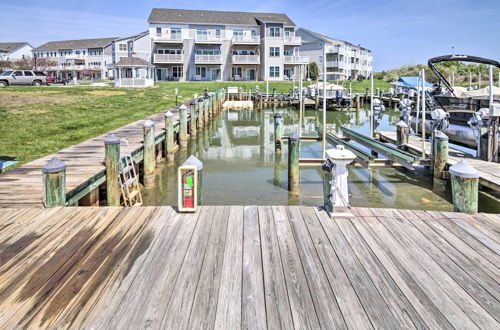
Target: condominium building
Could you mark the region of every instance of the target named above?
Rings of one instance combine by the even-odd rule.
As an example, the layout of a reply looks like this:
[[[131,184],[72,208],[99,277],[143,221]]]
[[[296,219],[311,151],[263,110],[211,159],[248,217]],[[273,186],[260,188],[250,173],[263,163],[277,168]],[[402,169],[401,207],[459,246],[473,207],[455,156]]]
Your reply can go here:
[[[131,36],[117,39],[113,41],[112,52],[112,62],[113,64],[117,63],[121,60],[128,57],[135,57],[140,58],[147,61],[147,62],[151,63],[151,42],[149,31],[150,30]]]
[[[156,67],[156,79],[160,81],[171,80],[201,80],[205,81],[228,80],[283,80],[292,79],[298,65],[308,64],[308,58],[298,55],[301,38],[295,35],[296,26],[292,20],[285,14],[191,10],[159,9],[154,8],[148,19],[152,50],[152,62]]]
[[[29,43],[25,42],[8,42],[6,43],[0,43],[0,61],[9,61],[22,59],[26,57],[31,57],[31,51],[33,48]]]
[[[43,69],[59,78],[73,79],[72,78],[82,79],[86,78],[95,79],[107,79],[112,78],[113,50],[113,41],[118,38],[112,38],[86,39],[77,40],[57,41],[49,42],[32,50],[34,56],[38,58],[48,58],[52,64]]]
[[[295,33],[302,38],[302,44],[300,47],[301,54],[309,56],[311,62],[315,62],[318,64],[320,75],[323,76],[323,68],[324,46],[326,49],[326,78],[332,80],[358,79],[358,77],[365,78],[369,77],[373,71],[373,58],[370,50],[363,47],[354,45],[348,42],[326,36],[300,27]]]

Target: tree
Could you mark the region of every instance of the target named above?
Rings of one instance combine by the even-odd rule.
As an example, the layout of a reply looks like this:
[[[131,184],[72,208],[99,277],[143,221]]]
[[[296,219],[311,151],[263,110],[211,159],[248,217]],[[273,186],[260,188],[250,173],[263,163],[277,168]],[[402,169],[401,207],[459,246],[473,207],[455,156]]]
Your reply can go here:
[[[319,74],[319,70],[318,66],[316,62],[312,62],[310,63],[309,63],[307,68],[308,70],[309,79],[310,77],[312,80],[316,80],[318,78]]]
[[[52,59],[46,58],[42,58],[27,57],[17,60],[12,60],[10,65],[13,70],[33,70],[35,69],[39,71],[46,71],[49,67],[57,65],[57,62]]]

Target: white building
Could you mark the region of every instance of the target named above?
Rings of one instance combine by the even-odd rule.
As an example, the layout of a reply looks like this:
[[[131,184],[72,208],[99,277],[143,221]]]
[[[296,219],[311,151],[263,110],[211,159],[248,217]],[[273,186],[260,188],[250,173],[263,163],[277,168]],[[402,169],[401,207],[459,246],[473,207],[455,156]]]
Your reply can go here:
[[[202,80],[206,81],[227,80],[284,80],[291,79],[297,66],[307,64],[309,59],[299,55],[300,38],[295,35],[296,26],[287,15],[283,14],[168,9],[153,9],[148,19],[152,48],[152,61],[156,68],[156,79],[160,81],[171,80]]]
[[[318,64],[320,75],[323,76],[323,47],[326,47],[326,63],[327,79],[334,80],[356,79],[360,77],[368,78],[373,71],[373,58],[370,50],[363,47],[354,45],[348,42],[329,37],[303,28],[299,28],[296,33],[298,36],[302,37],[302,44],[300,47],[301,54],[309,57],[311,62],[315,62]]]
[[[0,61],[8,61],[17,60],[32,56],[31,52],[33,48],[29,43],[25,42],[12,42],[8,43],[0,43]]]
[[[113,66],[113,41],[118,38],[101,38],[97,39],[88,39],[61,41],[52,41],[33,49],[33,55],[39,58],[46,58],[52,60],[54,65],[48,67],[46,70],[49,74],[53,74],[59,78],[64,78],[71,79],[76,77],[78,79],[107,79],[112,78]]]
[[[122,59],[129,57],[133,57],[140,58],[147,61],[147,62],[151,63],[151,46],[152,46],[149,30],[132,36],[117,39],[113,41],[112,52],[113,59],[112,62],[113,64],[118,63]]]

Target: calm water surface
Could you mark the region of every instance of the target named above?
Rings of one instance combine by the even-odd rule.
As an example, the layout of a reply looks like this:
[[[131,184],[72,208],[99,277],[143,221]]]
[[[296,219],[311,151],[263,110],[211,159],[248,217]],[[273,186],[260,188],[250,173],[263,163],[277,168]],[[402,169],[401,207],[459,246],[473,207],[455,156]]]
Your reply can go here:
[[[262,110],[228,110],[223,112],[191,142],[187,151],[177,152],[175,165],[158,168],[155,187],[143,190],[145,205],[177,205],[177,167],[181,165],[189,155],[193,154],[203,162],[203,205],[322,205],[322,170],[318,167],[301,167],[300,196],[293,196],[287,192],[287,147],[285,143],[282,155],[275,155],[274,148],[273,116],[275,112],[280,112],[284,118],[286,136],[298,130],[298,111],[290,108],[266,108]],[[351,195],[350,202],[352,206],[435,210],[452,211],[451,190],[437,195],[432,190],[432,173],[424,167],[419,167],[414,171],[390,167],[374,167],[369,169],[351,166],[349,170],[349,191]],[[327,130],[340,134],[342,126],[352,128],[365,134],[369,134],[369,120],[368,111],[362,110],[356,112],[327,112]],[[305,114],[303,135],[316,136],[314,128],[321,120],[322,113],[308,109]],[[308,158],[321,158],[321,142],[301,142],[300,156]],[[382,119],[381,130],[393,130],[399,118],[399,112],[386,111]],[[480,201],[480,209],[484,211],[499,212],[498,203],[481,196]]]

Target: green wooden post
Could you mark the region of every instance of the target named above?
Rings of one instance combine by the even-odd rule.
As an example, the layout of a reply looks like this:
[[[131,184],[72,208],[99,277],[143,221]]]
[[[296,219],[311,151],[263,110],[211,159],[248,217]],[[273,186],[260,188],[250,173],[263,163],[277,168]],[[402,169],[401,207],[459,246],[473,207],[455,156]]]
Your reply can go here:
[[[208,122],[209,118],[209,97],[207,93],[204,99],[204,116],[203,121],[204,119],[204,124]]]
[[[274,118],[274,127],[275,147],[275,152],[280,153],[282,148],[282,141],[281,141],[283,134],[283,119],[281,114],[279,113],[275,113]]]
[[[332,171],[333,164],[328,160],[326,160],[324,164],[323,162],[322,168],[323,172],[323,190],[324,204],[325,208],[330,209],[328,210],[333,210],[333,209],[330,196],[331,191]]]
[[[197,123],[197,127],[200,132],[203,128],[204,115],[203,108],[203,103],[204,99],[201,97],[200,97],[197,102],[198,114]]]
[[[440,131],[436,131],[434,138],[434,164],[433,168],[434,174],[434,178],[443,179],[443,173],[445,169],[448,159],[448,143],[449,139],[447,135]]]
[[[44,191],[43,200],[45,207],[49,208],[59,206],[65,206],[66,202],[66,164],[58,158],[52,158],[42,169],[44,180]]]
[[[155,144],[155,133],[154,122],[149,119],[144,122],[144,149],[143,153],[144,163],[144,186],[150,186],[154,181],[154,173],[156,164],[155,163],[156,159],[155,152],[156,149]]]
[[[273,99],[276,99],[277,95],[277,93],[276,88],[273,88],[272,91]]]
[[[173,114],[170,110],[165,113],[165,136],[164,149],[165,157],[167,161],[167,164],[172,164],[175,158],[175,154],[174,127]]]
[[[470,165],[464,160],[462,160],[449,168],[449,173],[451,174],[452,194],[453,204],[455,212],[461,212],[474,214],[478,212],[478,196],[479,176],[479,172]]]
[[[359,110],[361,106],[360,103],[361,105],[360,98],[361,98],[359,94],[358,93],[355,97],[355,101],[356,105],[355,104],[356,110]]]
[[[210,98],[210,118],[213,118],[215,115],[215,94],[213,93],[211,93]]]
[[[409,128],[407,124],[403,121],[399,121],[396,125],[397,133],[397,148],[401,150],[404,146],[404,145],[408,144],[409,136]]]
[[[190,138],[192,139],[196,139],[196,134],[197,136],[196,130],[197,132],[196,121],[196,104],[197,104],[196,100],[193,99],[190,103]]]
[[[298,194],[299,190],[300,173],[299,166],[299,160],[300,140],[297,134],[294,133],[288,137],[288,186],[290,193],[294,194]]]
[[[187,112],[187,107],[183,104],[179,107],[179,116],[180,120],[179,127],[179,146],[181,150],[183,150],[187,148],[187,142],[189,137],[188,134]]]
[[[121,191],[119,181],[120,153],[120,138],[114,134],[110,134],[104,141],[105,145],[105,155],[106,177],[106,184],[107,206],[120,206],[120,201]]]

